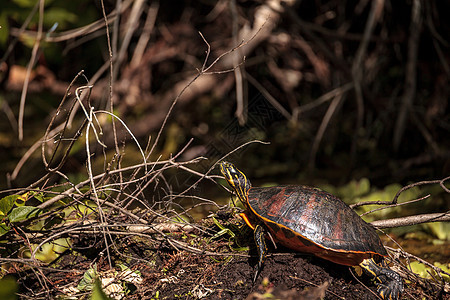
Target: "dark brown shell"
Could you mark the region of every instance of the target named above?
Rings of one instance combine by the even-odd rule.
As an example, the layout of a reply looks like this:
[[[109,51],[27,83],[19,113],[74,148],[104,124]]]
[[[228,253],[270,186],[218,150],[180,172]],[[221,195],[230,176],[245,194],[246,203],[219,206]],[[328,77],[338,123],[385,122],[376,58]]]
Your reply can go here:
[[[301,186],[281,186],[265,188],[250,188],[248,202],[251,212],[259,219],[263,221],[276,240],[287,247],[303,252],[309,252],[334,262],[346,265],[358,265],[363,259],[375,256],[386,256],[387,252],[374,228],[363,220],[343,201],[331,194],[316,188]]]

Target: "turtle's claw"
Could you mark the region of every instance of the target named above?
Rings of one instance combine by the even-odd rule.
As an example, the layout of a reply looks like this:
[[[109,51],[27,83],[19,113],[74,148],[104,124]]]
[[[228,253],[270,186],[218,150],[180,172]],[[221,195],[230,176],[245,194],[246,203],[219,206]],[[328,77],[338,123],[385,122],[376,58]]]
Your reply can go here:
[[[376,281],[377,287],[377,291],[382,299],[386,299],[395,300],[399,299],[400,295],[403,291],[404,288],[402,279],[400,275],[392,270],[388,268],[377,265],[373,259],[365,259],[360,265],[369,275],[373,276]]]
[[[397,273],[389,269],[383,268],[381,270],[381,274],[377,277],[380,282],[377,285],[377,290],[380,295],[383,299],[397,300],[404,289],[403,282],[400,277]]]
[[[385,285],[387,284],[378,283],[377,286],[377,291],[379,295],[380,295],[382,299],[397,300],[399,296],[399,292],[398,290],[394,290],[389,284]]]

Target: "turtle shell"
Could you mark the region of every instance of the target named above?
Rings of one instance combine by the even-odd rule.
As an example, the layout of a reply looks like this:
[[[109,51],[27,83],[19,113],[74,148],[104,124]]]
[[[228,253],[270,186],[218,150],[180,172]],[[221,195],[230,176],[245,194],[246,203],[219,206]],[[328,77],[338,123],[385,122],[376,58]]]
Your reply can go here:
[[[248,195],[248,208],[254,216],[264,222],[274,238],[283,245],[291,249],[301,252],[307,252],[339,264],[348,265],[357,265],[367,258],[388,255],[380,239],[373,226],[367,223],[346,204],[341,200],[333,195],[319,189],[305,186],[280,186],[276,187],[262,188],[255,187],[251,188]]]

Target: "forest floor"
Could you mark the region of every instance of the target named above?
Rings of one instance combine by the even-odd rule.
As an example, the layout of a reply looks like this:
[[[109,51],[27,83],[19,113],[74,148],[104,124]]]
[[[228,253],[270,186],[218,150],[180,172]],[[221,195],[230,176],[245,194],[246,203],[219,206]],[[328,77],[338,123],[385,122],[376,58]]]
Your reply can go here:
[[[253,283],[257,262],[255,248],[251,231],[246,228],[241,229],[232,242],[226,234],[213,239],[201,232],[195,231],[188,233],[169,233],[170,239],[159,239],[151,240],[140,237],[119,237],[115,240],[109,252],[115,272],[110,271],[102,236],[90,236],[84,235],[73,239],[72,249],[67,251],[48,267],[41,269],[45,284],[30,272],[30,276],[20,275],[21,288],[20,292],[25,298],[44,299],[59,297],[63,299],[88,299],[93,292],[89,289],[79,291],[77,287],[81,281],[86,280],[86,272],[95,264],[97,277],[103,279],[113,274],[110,283],[119,283],[115,294],[103,283],[103,288],[112,299],[378,299],[374,283],[364,275],[358,278],[354,268],[338,265],[310,255],[294,253],[288,249],[280,247],[275,249],[270,245],[270,253],[257,280]],[[407,283],[401,299],[450,299],[450,295],[431,289],[426,290],[416,285]],[[120,265],[125,265],[140,276],[139,282],[127,283],[119,276]],[[205,249],[203,253],[194,253],[193,249]],[[236,251],[238,244],[243,245],[240,251]],[[173,245],[183,245],[175,250]],[[180,240],[178,244],[172,242]]]

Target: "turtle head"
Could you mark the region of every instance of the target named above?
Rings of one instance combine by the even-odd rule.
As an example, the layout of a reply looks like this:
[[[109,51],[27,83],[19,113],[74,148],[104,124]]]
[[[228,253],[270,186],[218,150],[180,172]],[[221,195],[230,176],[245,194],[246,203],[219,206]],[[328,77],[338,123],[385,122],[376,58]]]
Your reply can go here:
[[[246,205],[248,193],[251,187],[251,183],[250,182],[243,172],[238,169],[232,164],[228,162],[220,162],[220,168],[221,172],[229,184],[235,191],[240,200]]]

